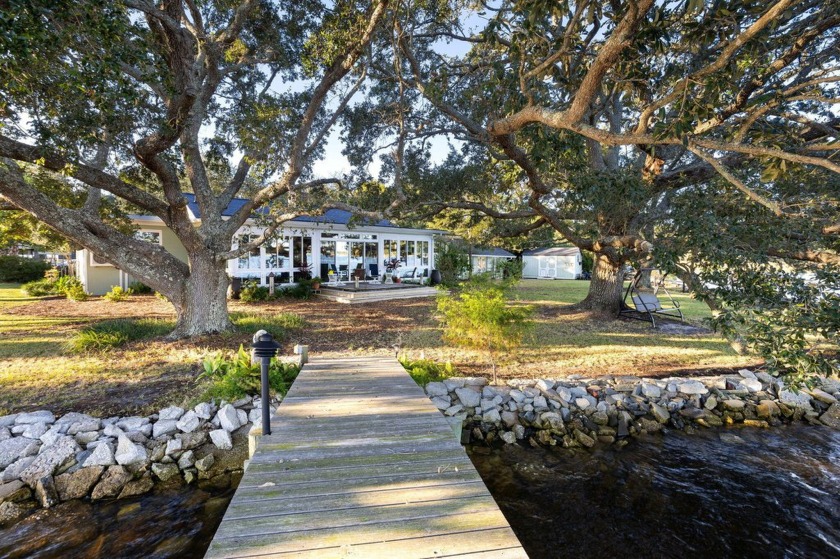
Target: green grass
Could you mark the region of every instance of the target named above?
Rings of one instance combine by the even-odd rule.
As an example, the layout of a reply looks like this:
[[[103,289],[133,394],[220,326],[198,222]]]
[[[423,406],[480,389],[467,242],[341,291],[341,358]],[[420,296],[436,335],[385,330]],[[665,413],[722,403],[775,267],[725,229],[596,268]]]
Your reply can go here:
[[[262,313],[262,314],[239,312],[232,312],[230,316],[232,321],[239,331],[252,334],[258,330],[263,329],[269,332],[275,339],[280,340],[284,339],[288,331],[303,328],[305,324],[304,318],[295,313],[283,312],[272,314]]]
[[[175,324],[173,320],[151,319],[116,319],[98,322],[81,330],[66,343],[65,348],[72,353],[82,353],[92,351],[104,351],[113,349],[132,341],[162,336],[171,332]]]
[[[712,374],[722,369],[738,368],[756,364],[757,359],[738,355],[723,337],[712,332],[688,335],[663,332],[644,322],[629,320],[611,320],[575,310],[570,306],[586,298],[589,281],[561,280],[522,280],[511,293],[517,304],[527,304],[535,307],[534,328],[519,350],[507,354],[499,369],[502,378],[560,377],[575,374],[590,376],[609,375],[630,375],[653,376],[699,373]],[[458,369],[468,374],[489,375],[491,366],[489,354],[483,351],[457,349],[442,343],[440,329],[431,321],[404,336],[402,348],[412,356],[418,353],[439,362],[451,361]],[[711,313],[707,306],[685,294],[672,292],[690,323],[700,325]]]

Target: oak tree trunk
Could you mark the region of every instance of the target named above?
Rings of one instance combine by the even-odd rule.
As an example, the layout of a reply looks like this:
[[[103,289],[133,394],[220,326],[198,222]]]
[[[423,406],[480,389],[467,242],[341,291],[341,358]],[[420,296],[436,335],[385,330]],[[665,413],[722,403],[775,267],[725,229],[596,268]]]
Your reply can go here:
[[[180,295],[171,299],[177,313],[177,321],[175,329],[170,335],[171,338],[181,338],[205,334],[223,332],[232,328],[228,313],[227,300],[227,291],[230,280],[226,270],[226,262],[216,262],[211,252],[202,252],[197,254],[190,254],[190,274],[185,282]]]
[[[623,293],[623,279],[621,271],[623,263],[615,264],[605,254],[594,253],[594,267],[587,297],[577,305],[580,309],[607,314],[617,315],[622,303]]]

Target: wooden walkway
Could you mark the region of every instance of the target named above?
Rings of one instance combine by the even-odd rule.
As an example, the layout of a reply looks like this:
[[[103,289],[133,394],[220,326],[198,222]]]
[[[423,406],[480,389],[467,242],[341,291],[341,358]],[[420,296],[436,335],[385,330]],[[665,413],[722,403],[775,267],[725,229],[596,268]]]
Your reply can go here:
[[[262,438],[209,548],[206,557],[382,558],[398,559],[459,557],[480,558],[528,558],[444,417],[394,358],[314,359],[304,367],[272,421],[272,435]]]

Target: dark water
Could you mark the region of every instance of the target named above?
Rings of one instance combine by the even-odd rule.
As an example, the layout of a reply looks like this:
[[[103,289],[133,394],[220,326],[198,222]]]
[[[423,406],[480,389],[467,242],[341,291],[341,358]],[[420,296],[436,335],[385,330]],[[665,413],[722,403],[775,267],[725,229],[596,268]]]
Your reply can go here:
[[[208,492],[194,487],[152,493],[138,498],[92,504],[81,501],[71,501],[46,511],[39,511],[13,526],[0,530],[0,558],[170,558],[202,558],[235,490]]]
[[[515,445],[492,449],[475,446],[470,449],[470,456],[532,559],[563,557],[709,557],[840,558],[840,431],[799,426],[769,430],[748,429],[702,432],[689,436],[679,432],[635,441],[621,451],[603,447],[592,451],[527,448]],[[234,492],[212,492],[187,488],[153,493],[136,499],[90,504],[78,501],[35,513],[14,526],[0,530],[0,558],[181,558],[202,557]]]
[[[495,449],[472,447],[470,456],[532,559],[560,557],[758,557],[795,558],[840,557],[840,432],[826,428],[799,426],[769,430],[747,429],[701,432],[692,436],[678,432],[637,441],[620,450],[609,449],[581,452],[558,449],[535,449],[512,445]]]

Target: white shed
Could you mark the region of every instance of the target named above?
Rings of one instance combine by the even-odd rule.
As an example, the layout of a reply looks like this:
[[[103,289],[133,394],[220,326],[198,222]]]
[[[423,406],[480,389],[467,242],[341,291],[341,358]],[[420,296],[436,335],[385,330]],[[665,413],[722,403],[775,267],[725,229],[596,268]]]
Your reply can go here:
[[[582,258],[580,250],[576,247],[549,247],[530,250],[523,252],[523,277],[531,279],[578,279],[582,274]]]
[[[472,273],[475,274],[490,272],[496,276],[497,264],[502,261],[506,261],[516,259],[515,255],[503,249],[495,247],[486,248],[476,247],[471,250],[471,265]]]

